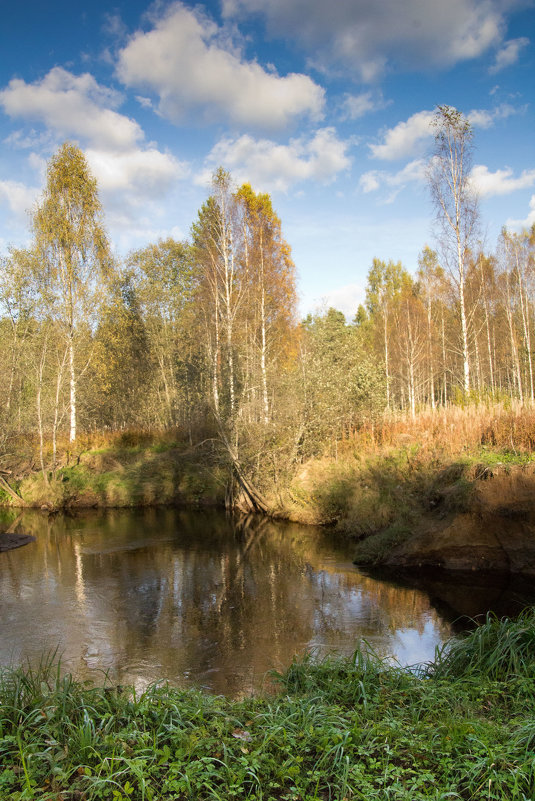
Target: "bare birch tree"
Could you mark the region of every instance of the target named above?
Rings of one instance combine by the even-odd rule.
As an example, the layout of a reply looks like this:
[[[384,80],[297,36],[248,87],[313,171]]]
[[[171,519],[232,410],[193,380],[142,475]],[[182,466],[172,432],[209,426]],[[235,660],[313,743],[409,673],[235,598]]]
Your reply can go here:
[[[456,288],[459,308],[461,335],[461,348],[463,368],[462,386],[466,395],[470,389],[469,324],[466,303],[466,277],[467,265],[478,222],[478,199],[470,179],[473,142],[473,133],[469,121],[455,108],[441,104],[437,109],[433,124],[435,129],[435,145],[428,169],[428,179],[441,233],[439,240],[443,263],[449,269]]]

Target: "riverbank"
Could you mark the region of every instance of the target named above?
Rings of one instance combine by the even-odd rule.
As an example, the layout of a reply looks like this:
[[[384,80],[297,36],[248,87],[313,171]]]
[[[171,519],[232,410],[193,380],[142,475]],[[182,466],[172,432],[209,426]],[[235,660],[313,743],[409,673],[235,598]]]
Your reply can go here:
[[[330,525],[355,542],[357,564],[412,568],[440,568],[448,570],[478,570],[535,575],[535,462],[532,457],[535,438],[535,416],[532,409],[513,410],[494,407],[452,408],[421,415],[414,420],[401,417],[383,421],[381,427],[367,426],[329,448],[330,454],[296,463],[291,470],[270,472],[268,456],[255,464],[253,480],[262,492],[274,516],[307,524]],[[178,432],[124,432],[105,436],[96,434],[62,450],[55,473],[49,469],[50,453],[45,470],[37,470],[35,452],[27,443],[25,456],[15,459],[7,475],[9,493],[0,488],[0,503],[53,510],[64,509],[156,506],[161,505],[224,506],[231,471],[214,438],[208,437],[197,446],[184,442]]]
[[[529,455],[515,455],[490,451],[443,462],[404,448],[353,459],[325,460],[308,463],[295,480],[292,489],[293,508],[288,512],[291,518],[311,523],[329,523],[355,541],[355,560],[357,564],[410,568],[440,568],[448,570],[477,570],[535,574],[535,464]]]
[[[164,432],[128,432],[104,435],[95,434],[79,440],[72,446],[66,445],[60,450],[55,471],[51,467],[51,455],[47,454],[45,469],[39,469],[35,448],[30,445],[20,445],[17,455],[11,458],[4,480],[4,487],[0,486],[0,505],[39,508],[50,511],[95,508],[147,507],[160,505],[223,506],[225,499],[225,488],[228,472],[215,456],[212,442],[208,441],[197,448],[185,443],[174,431]]]
[[[280,688],[271,694],[235,701],[194,691],[157,686],[140,695],[124,687],[87,687],[62,674],[57,664],[44,662],[39,669],[4,670],[0,679],[0,755],[4,772],[0,774],[0,796],[8,801],[37,798],[49,801],[137,800],[174,801],[245,798],[267,801],[311,801],[321,799],[395,799],[399,801],[479,798],[524,801],[535,793],[534,731],[535,701],[535,613],[529,609],[516,621],[489,619],[472,633],[442,649],[434,662],[415,671],[394,667],[361,649],[348,659],[332,658],[316,665],[309,657],[296,662],[278,680]]]
[[[366,432],[337,444],[335,455],[307,461],[297,472],[290,487],[287,514],[293,519],[311,523],[328,523],[355,541],[355,560],[357,564],[412,569],[476,570],[535,575],[535,420],[532,410],[468,407],[423,414],[413,420],[396,420],[374,432]]]

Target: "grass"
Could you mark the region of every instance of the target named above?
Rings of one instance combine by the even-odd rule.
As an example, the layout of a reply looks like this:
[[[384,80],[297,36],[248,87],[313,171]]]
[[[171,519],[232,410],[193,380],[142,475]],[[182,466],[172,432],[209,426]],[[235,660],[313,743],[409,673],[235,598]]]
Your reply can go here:
[[[535,678],[533,674],[535,659],[535,630],[533,609],[528,609],[513,620],[506,618],[501,619],[489,614],[484,624],[476,627],[469,637],[454,640],[439,651],[433,664],[429,666],[427,674],[439,678],[455,678],[472,675],[492,680],[502,681],[511,676],[530,679]]]
[[[140,695],[127,688],[86,686],[63,674],[54,658],[46,659],[36,668],[5,670],[0,679],[0,796],[3,800],[90,801],[104,798],[113,801],[202,801],[241,798],[269,801],[340,801],[354,799],[385,801],[461,800],[529,801],[535,794],[535,612],[529,609],[516,621],[498,621],[490,617],[470,635],[438,652],[436,662],[417,671],[393,666],[363,647],[350,658],[331,657],[318,663],[306,655],[278,677],[280,688],[274,695],[234,701],[197,692],[156,685]]]
[[[192,505],[205,504],[222,505],[224,500],[224,486],[220,475],[221,469],[204,455],[204,462],[197,453],[192,453],[186,448],[167,447],[164,443],[149,443],[145,448],[137,444],[129,446],[122,442],[114,449],[98,449],[82,452],[74,464],[66,465],[59,468],[54,476],[49,472],[47,484],[41,471],[28,474],[19,484],[19,491],[27,505],[54,508],[91,507],[139,507],[181,503]]]
[[[259,463],[260,486],[279,516],[307,523],[329,523],[358,539],[395,526],[388,534],[398,541],[402,531],[414,530],[414,520],[431,509],[443,513],[468,510],[474,485],[478,478],[501,470],[518,469],[535,472],[532,455],[535,449],[535,408],[482,402],[464,407],[454,406],[438,410],[423,410],[414,418],[400,414],[386,414],[380,422],[363,424],[344,433],[344,438],[325,444],[325,456],[298,465],[289,487],[273,487],[268,467]],[[50,469],[48,486],[39,469],[38,443],[30,437],[17,436],[10,443],[11,458],[2,457],[2,466],[9,469],[12,483],[28,505],[56,508],[72,506],[145,506],[166,503],[223,503],[226,475],[213,450],[213,432],[197,430],[195,440],[199,447],[191,446],[186,430],[162,430],[98,431],[82,434],[74,444],[62,440],[58,444],[58,471],[52,478],[50,442],[45,450],[45,462]],[[0,504],[12,502],[0,487]]]
[[[481,493],[483,483],[491,478],[495,505],[505,510],[520,505],[522,514],[535,512],[535,504],[529,509],[529,498],[535,491],[535,467],[533,460],[535,441],[535,409],[531,407],[505,407],[499,404],[462,407],[422,411],[415,419],[398,414],[386,415],[380,423],[363,425],[346,433],[344,439],[336,443],[335,455],[309,460],[298,470],[290,487],[285,514],[292,519],[307,523],[330,524],[356,541],[356,561],[360,564],[380,564],[393,547],[402,546],[415,532],[434,528],[431,523],[475,510],[479,514],[488,504],[490,493]]]

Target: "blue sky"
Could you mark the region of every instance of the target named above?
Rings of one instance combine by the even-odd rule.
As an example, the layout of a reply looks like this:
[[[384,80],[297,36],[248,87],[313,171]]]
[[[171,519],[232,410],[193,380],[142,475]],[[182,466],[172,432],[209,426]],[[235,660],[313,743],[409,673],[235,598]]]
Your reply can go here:
[[[270,192],[297,265],[302,313],[332,304],[352,316],[362,298],[372,258],[400,260],[411,273],[425,244],[433,245],[433,214],[423,172],[433,141],[430,124],[436,104],[453,105],[470,117],[475,145],[473,179],[481,198],[481,239],[490,251],[503,224],[515,229],[535,223],[535,6],[533,0],[304,0],[214,0],[206,3],[123,0],[115,3],[53,0],[47,4],[31,1],[3,6],[0,40],[0,254],[29,240],[28,213],[43,189],[47,161],[65,139],[80,144],[98,181],[109,233],[119,255],[165,236],[185,237],[207,192],[210,175],[219,164],[229,169],[237,182],[250,181],[256,190]]]

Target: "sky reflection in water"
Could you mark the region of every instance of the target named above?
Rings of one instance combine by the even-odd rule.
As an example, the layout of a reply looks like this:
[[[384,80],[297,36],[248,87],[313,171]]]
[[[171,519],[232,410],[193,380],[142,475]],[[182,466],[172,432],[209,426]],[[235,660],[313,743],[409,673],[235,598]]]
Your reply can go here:
[[[329,531],[260,519],[245,528],[235,528],[222,513],[156,509],[142,511],[89,512],[73,518],[25,512],[17,529],[37,536],[36,543],[0,555],[0,663],[36,662],[43,653],[57,647],[65,667],[81,677],[101,681],[103,670],[114,683],[133,683],[140,688],[161,679],[180,685],[202,685],[216,692],[237,695],[261,687],[267,670],[287,667],[294,654],[310,649],[321,654],[332,651],[351,653],[363,638],[380,653],[392,655],[404,665],[431,659],[436,646],[451,633],[450,624],[433,609],[426,592],[364,576],[351,562],[351,546],[335,544]]]

